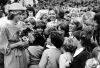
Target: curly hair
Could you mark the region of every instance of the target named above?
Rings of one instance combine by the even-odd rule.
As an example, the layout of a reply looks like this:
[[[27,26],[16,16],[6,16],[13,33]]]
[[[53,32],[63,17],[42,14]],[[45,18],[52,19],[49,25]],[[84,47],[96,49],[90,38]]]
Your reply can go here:
[[[64,39],[65,38],[61,35],[62,34],[57,31],[53,31],[55,32],[51,32],[50,37],[51,39],[51,43],[53,43],[55,47],[56,46],[57,48],[61,48],[62,44],[63,46]]]
[[[72,24],[73,22],[76,26],[76,30],[82,30],[83,27],[80,21],[79,22],[79,18],[76,18],[72,20]]]
[[[61,47],[67,52],[74,53],[76,48],[76,47],[73,46],[73,44],[65,44]]]

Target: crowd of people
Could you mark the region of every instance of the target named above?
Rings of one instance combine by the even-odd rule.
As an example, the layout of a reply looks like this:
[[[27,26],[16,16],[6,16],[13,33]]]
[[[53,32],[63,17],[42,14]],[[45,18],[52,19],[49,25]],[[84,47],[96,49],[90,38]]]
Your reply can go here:
[[[23,2],[18,2],[17,0],[14,2],[9,2],[5,5],[1,7],[0,14],[0,68],[100,68],[100,3],[95,0],[93,1],[83,1],[79,2],[63,0],[61,1],[56,2],[45,1],[47,0],[39,1],[33,5],[28,4],[28,5],[23,4]]]

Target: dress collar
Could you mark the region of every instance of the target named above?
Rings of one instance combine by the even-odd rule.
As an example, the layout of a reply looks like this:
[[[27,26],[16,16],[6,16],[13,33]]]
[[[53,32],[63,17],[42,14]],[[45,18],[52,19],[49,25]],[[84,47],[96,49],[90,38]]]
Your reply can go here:
[[[75,57],[81,53],[84,49],[85,48],[78,48],[80,49],[76,49],[76,50],[73,57]]]

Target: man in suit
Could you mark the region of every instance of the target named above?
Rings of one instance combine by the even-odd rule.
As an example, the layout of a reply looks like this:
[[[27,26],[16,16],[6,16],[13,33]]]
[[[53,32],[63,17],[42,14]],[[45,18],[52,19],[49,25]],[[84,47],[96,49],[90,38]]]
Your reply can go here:
[[[77,48],[74,54],[73,59],[73,60],[70,65],[70,68],[85,68],[85,64],[87,59],[88,59],[90,55],[83,43],[84,41],[85,43],[86,38],[85,40],[86,36],[85,32],[81,31],[77,31],[73,33],[74,37],[73,39],[74,45],[74,46],[78,47]]]

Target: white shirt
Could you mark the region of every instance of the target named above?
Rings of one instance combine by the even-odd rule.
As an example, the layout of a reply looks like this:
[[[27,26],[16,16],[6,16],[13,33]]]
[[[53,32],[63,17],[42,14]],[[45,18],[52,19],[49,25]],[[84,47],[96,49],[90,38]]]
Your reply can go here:
[[[76,49],[75,53],[73,57],[75,57],[79,54],[85,49],[83,48],[79,48],[81,49]]]
[[[56,48],[56,47],[52,45],[48,45],[47,43],[46,47],[50,49],[51,48]]]
[[[73,38],[73,36],[72,32],[69,32],[69,37],[72,38]]]
[[[59,63],[59,68],[64,68],[69,67],[71,62],[73,58],[71,54],[72,53],[67,52],[65,53],[61,55],[60,54]]]

